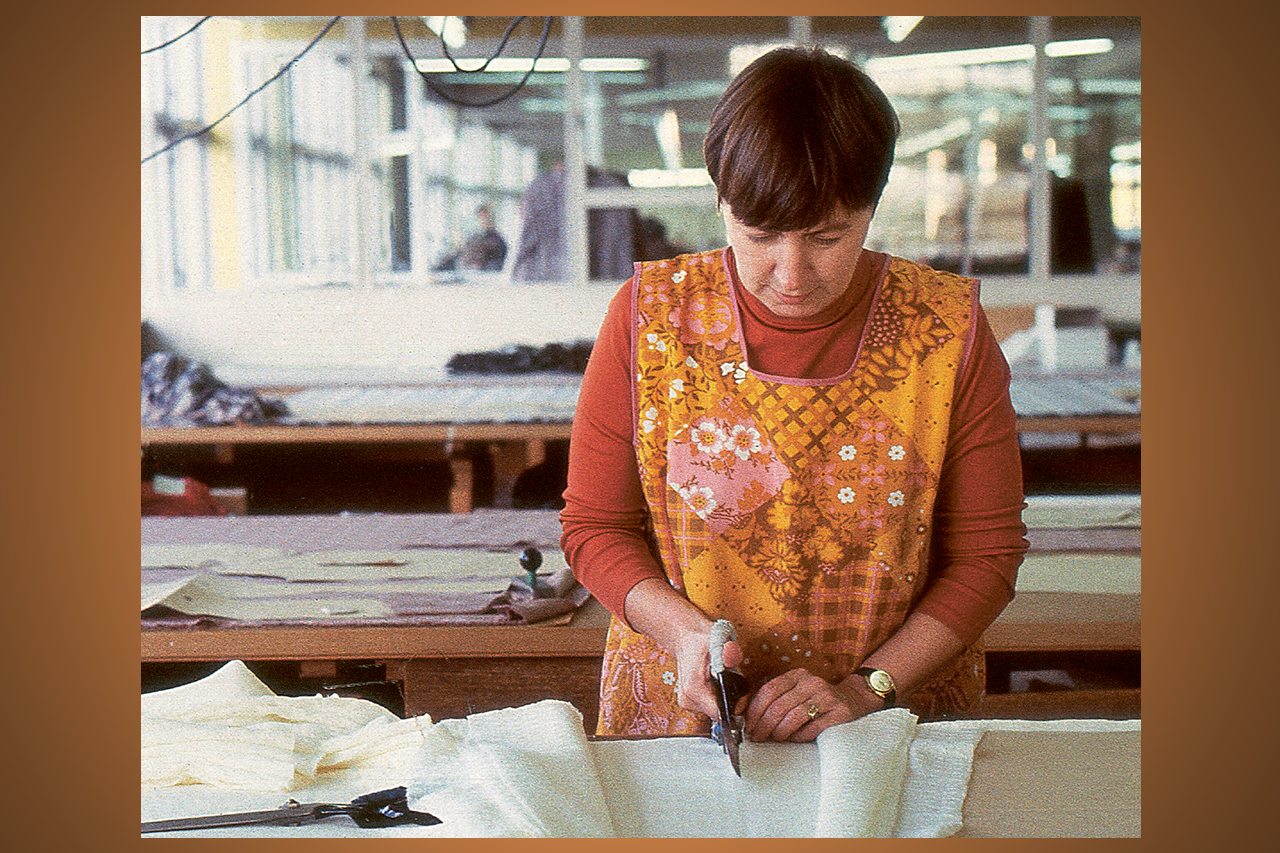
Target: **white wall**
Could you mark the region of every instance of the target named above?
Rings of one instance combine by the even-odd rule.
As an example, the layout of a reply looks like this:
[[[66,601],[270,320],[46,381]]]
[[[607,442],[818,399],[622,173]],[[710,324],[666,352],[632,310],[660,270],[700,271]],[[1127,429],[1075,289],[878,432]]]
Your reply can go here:
[[[325,383],[400,383],[439,378],[449,357],[458,352],[486,350],[517,343],[533,345],[595,338],[608,304],[621,282],[585,285],[491,283],[382,287],[361,291],[338,288],[204,294],[197,298],[170,298],[143,315],[177,352],[208,364],[218,378],[228,383],[262,386]]]
[[[144,308],[143,315],[180,353],[206,363],[222,381],[237,385],[366,384],[413,382],[441,378],[446,361],[455,353],[494,349],[517,343],[533,345],[595,338],[609,301],[622,283],[567,284],[492,282],[410,285],[359,290],[340,288],[218,292],[164,299]],[[982,302],[987,306],[1046,303],[1101,307],[1105,316],[1129,321],[1141,318],[1139,277],[1055,277],[1050,284],[1033,284],[1025,277],[995,277],[982,281]]]

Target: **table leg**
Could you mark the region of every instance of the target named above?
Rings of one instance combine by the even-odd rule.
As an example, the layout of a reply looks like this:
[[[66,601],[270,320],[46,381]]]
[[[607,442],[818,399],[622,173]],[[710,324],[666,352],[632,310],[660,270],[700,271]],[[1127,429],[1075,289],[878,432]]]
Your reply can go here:
[[[449,461],[453,479],[449,492],[449,508],[451,513],[470,513],[473,508],[473,469],[471,460],[465,456],[451,455]]]
[[[502,441],[490,442],[488,446],[493,461],[494,477],[494,494],[493,503],[496,508],[512,508],[515,483],[521,473],[543,462],[546,457],[546,442],[541,439]]]

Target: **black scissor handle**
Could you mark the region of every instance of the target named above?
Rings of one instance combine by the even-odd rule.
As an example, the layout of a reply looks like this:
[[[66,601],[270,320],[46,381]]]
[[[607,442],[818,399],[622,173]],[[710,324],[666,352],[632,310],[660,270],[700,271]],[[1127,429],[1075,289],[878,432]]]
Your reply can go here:
[[[429,813],[415,811],[409,808],[407,801],[407,791],[404,785],[364,795],[355,799],[347,806],[339,807],[347,814],[362,828],[375,828],[409,824],[428,826],[438,824],[442,822],[439,818]]]

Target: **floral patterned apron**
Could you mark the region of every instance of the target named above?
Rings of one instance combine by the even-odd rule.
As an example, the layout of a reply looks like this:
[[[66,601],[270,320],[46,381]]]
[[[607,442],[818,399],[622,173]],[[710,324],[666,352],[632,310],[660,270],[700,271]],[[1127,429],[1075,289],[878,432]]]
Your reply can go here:
[[[634,282],[633,395],[637,460],[652,524],[652,542],[671,584],[710,617],[732,620],[747,653],[741,669],[755,685],[800,666],[834,683],[843,679],[902,624],[927,585],[933,507],[946,448],[955,383],[968,340],[977,297],[977,282],[888,256],[857,357],[848,373],[832,380],[798,380],[763,375],[751,370],[727,269],[727,249],[638,265]],[[612,620],[603,663],[599,734],[705,734],[709,718],[680,709],[675,699],[676,660],[654,641]],[[918,715],[934,718],[962,712],[980,699],[985,673],[977,646],[904,701]]]

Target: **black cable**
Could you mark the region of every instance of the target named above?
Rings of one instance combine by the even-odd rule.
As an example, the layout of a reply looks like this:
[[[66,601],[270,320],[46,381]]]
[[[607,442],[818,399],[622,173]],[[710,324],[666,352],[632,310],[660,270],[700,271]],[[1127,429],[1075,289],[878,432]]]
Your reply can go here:
[[[203,16],[199,21],[186,31],[175,37],[163,43],[151,48],[147,49],[141,51],[141,55],[144,55],[161,50],[173,44],[182,38],[193,32],[214,16]]]
[[[290,70],[294,64],[304,56],[341,20],[343,16],[335,16],[303,50],[288,62],[274,75],[247,95],[226,113],[208,125],[201,129],[177,138],[150,155],[142,159],[142,165],[179,144],[188,139],[203,135],[227,118],[251,99]]]
[[[437,86],[429,75],[417,69],[416,62],[403,36],[396,16],[391,16],[394,30],[406,56],[414,66],[426,86],[440,98],[454,105],[471,108],[488,107],[509,99],[524,87],[536,67],[536,62],[542,55],[545,49],[553,16],[546,16],[538,48],[529,69],[512,89],[491,99],[483,101],[468,101],[457,98]],[[503,49],[514,25],[512,25],[493,56],[486,60],[485,65],[492,61]],[[457,67],[451,56],[450,61]]]
[[[479,67],[472,69],[465,69],[459,66],[449,50],[447,42],[443,34],[444,26],[439,36],[442,50],[445,56],[453,66],[456,71],[463,73],[475,73],[485,71],[491,62],[501,54],[515,28],[524,20],[526,16],[516,16],[507,27],[498,45],[492,54]]]

